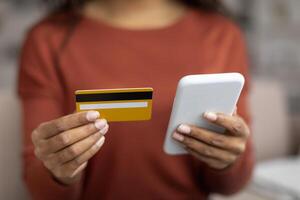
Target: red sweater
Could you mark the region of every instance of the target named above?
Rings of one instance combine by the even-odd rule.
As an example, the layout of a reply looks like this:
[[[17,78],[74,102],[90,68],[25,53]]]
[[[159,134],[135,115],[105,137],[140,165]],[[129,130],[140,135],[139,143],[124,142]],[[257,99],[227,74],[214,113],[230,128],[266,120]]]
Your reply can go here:
[[[245,152],[234,165],[225,170],[219,171],[211,169],[201,162],[189,155],[171,156],[163,153],[163,143],[178,80],[184,75],[192,74],[228,72],[240,72],[246,76],[246,87],[240,99],[238,107],[239,114],[249,123],[249,118],[247,109],[248,79],[248,69],[244,43],[240,31],[231,21],[215,13],[208,13],[197,11],[191,11],[179,21],[167,27],[147,30],[130,30],[119,28],[85,17],[76,20],[71,14],[65,14],[49,17],[32,28],[28,35],[23,48],[20,65],[18,92],[22,100],[24,112],[24,149],[23,153],[24,165],[24,178],[33,199],[84,199],[88,200],[97,199],[204,199],[212,192],[228,194],[238,191],[246,184],[250,177],[253,165],[251,138]],[[125,87],[149,87],[154,88],[152,121],[134,122],[110,123],[110,130],[107,135],[105,144],[96,156],[90,160],[82,181],[74,185],[64,186],[57,183],[39,160],[35,158],[33,151],[33,145],[30,138],[32,130],[42,122],[50,120],[75,111],[74,91],[80,89],[120,88]]]

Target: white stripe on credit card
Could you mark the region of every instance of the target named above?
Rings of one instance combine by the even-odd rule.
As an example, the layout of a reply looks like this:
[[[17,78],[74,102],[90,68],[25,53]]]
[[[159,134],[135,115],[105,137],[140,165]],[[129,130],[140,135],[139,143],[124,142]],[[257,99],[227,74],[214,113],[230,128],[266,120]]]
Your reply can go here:
[[[148,102],[133,102],[129,103],[110,103],[92,104],[81,104],[80,106],[80,110],[84,110],[99,109],[105,109],[122,108],[141,108],[146,107],[148,106]]]

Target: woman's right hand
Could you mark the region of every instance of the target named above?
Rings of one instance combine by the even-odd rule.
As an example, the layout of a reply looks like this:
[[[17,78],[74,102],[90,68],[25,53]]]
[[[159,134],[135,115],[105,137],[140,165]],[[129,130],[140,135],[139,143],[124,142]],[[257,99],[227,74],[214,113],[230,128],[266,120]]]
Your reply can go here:
[[[69,115],[47,122],[40,124],[32,133],[32,139],[35,149],[34,151],[37,158],[42,161],[45,167],[51,172],[55,179],[64,184],[68,185],[73,183],[81,177],[82,172],[87,165],[88,160],[94,156],[102,146],[105,140],[104,134],[108,131],[109,127],[105,119],[99,119],[100,115],[98,111],[89,111],[87,112],[81,112]]]

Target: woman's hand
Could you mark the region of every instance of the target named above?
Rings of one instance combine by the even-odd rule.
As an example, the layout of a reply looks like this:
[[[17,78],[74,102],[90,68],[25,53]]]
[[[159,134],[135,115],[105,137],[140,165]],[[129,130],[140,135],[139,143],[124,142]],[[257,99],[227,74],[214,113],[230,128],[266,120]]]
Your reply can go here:
[[[47,169],[51,172],[55,179],[64,184],[71,184],[80,178],[82,172],[86,166],[89,159],[95,155],[104,143],[105,139],[103,135],[107,132],[109,127],[105,119],[98,119],[100,116],[99,112],[95,111],[90,111],[88,112],[82,112],[69,115],[47,122],[40,124],[32,133],[32,139],[35,149],[34,151],[37,158],[41,160]]]
[[[242,118],[235,114],[231,116],[219,113],[208,112],[204,114],[204,118],[217,125],[224,127],[227,131],[223,134],[217,133],[198,127],[191,125],[187,125],[183,124],[179,126],[173,135],[173,138],[183,144],[187,151],[198,159],[205,163],[212,168],[221,170],[229,166],[235,162],[238,158],[245,150],[248,137],[250,133],[249,129],[247,125]]]

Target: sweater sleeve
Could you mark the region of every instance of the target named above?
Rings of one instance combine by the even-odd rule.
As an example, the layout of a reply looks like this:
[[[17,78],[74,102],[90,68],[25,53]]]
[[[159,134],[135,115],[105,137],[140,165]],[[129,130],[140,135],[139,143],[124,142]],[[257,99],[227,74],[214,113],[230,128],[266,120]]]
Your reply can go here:
[[[206,190],[211,193],[218,193],[227,195],[235,193],[242,189],[247,183],[250,180],[254,164],[252,142],[252,137],[250,134],[247,144],[245,152],[241,155],[235,163],[229,167],[223,170],[215,170],[210,168],[202,163],[200,165],[201,170],[201,174]],[[238,72],[244,75],[245,79],[245,84],[237,106],[238,113],[246,122],[250,127],[250,118],[248,102],[248,98],[250,79],[248,69],[248,62],[245,43],[239,29],[235,26],[232,26],[233,32],[228,50],[226,57],[225,68],[225,72]]]
[[[22,50],[20,61],[20,65],[18,83],[18,94],[21,100],[23,112],[23,174],[25,183],[32,198],[37,200],[64,199],[78,199],[80,194],[81,182],[71,186],[64,186],[56,182],[50,173],[38,159],[34,156],[34,148],[31,139],[31,132],[41,123],[64,115],[63,107],[60,102],[61,89],[53,66],[53,61],[49,45],[47,44],[50,40],[43,35],[40,30],[32,30],[28,35]]]

